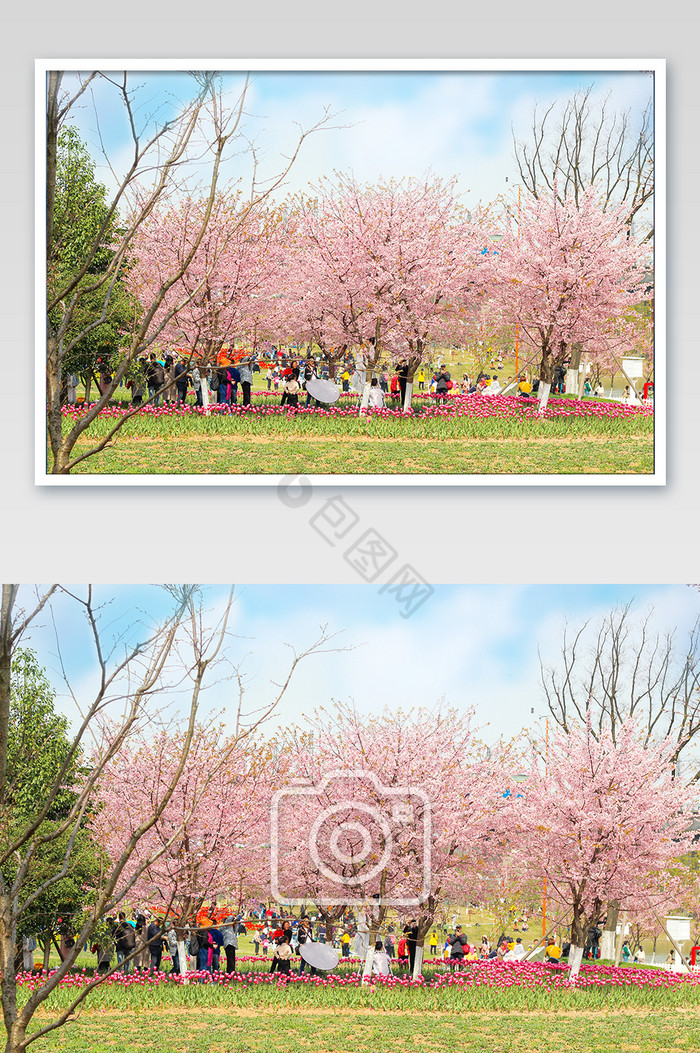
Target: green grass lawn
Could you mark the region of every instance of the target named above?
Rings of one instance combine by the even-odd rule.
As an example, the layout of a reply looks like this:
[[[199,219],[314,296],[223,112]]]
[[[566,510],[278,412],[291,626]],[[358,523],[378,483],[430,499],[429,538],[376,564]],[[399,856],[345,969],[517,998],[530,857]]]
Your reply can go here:
[[[460,441],[393,439],[376,446],[361,439],[340,438],[316,439],[197,439],[194,446],[185,437],[172,437],[163,440],[122,438],[96,458],[82,462],[73,470],[75,474],[106,475],[294,475],[299,474],[366,475],[563,475],[570,474],[641,475],[653,472],[653,449],[650,437],[636,436],[598,446],[585,437],[533,441],[525,439]],[[78,445],[81,452],[87,448],[87,442]]]
[[[391,1014],[380,1012],[276,1011],[272,1008],[266,1011],[203,1010],[174,1012],[102,1013],[84,1012],[79,1019],[31,1048],[65,1053],[164,1053],[266,1053],[278,1050],[287,1053],[358,1053],[361,1049],[377,1053],[400,1053],[405,1050],[429,1053],[492,1053],[535,1050],[539,1053],[560,1053],[568,1048],[591,1053],[658,1053],[671,1050],[688,1051],[700,1049],[700,1011],[573,1014],[531,1013],[466,1013],[459,1017],[436,1014]]]

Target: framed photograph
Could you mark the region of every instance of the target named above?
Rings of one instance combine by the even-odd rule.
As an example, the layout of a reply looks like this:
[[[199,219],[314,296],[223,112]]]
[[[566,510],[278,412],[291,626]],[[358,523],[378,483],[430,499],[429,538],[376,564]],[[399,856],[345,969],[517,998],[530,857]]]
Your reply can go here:
[[[41,60],[36,63],[36,482],[41,485],[141,484],[276,485],[281,477],[302,475],[321,484],[400,485],[660,485],[665,483],[665,64],[663,60],[228,60],[206,64],[185,60]]]

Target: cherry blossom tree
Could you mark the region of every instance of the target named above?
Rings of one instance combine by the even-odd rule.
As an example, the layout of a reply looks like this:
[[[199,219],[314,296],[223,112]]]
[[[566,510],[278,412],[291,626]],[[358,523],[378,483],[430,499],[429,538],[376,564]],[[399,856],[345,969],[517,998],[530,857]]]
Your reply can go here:
[[[688,791],[672,778],[672,742],[644,743],[633,721],[618,727],[615,741],[606,729],[594,738],[587,729],[578,727],[551,735],[533,765],[523,796],[513,799],[512,823],[516,834],[515,853],[524,875],[547,880],[548,895],[572,910],[570,967],[572,979],[578,974],[588,930],[601,916],[606,900],[615,899],[624,907],[653,909],[681,897],[681,884],[671,871],[691,843],[687,810],[689,803]]]
[[[185,962],[184,927],[196,918],[205,902],[239,887],[242,872],[256,873],[255,855],[267,837],[270,791],[265,753],[246,743],[246,737],[227,734],[223,727],[196,727],[175,790],[161,807],[160,803],[172,781],[174,765],[181,751],[181,734],[163,733],[124,752],[105,768],[96,793],[97,812],[91,828],[111,860],[117,858],[147,814],[158,816],[131,856],[122,874],[127,881],[134,877],[129,894],[131,901],[147,903],[154,912],[172,916],[180,943],[181,961]]]
[[[553,194],[526,200],[518,211],[507,215],[498,241],[483,262],[492,283],[492,295],[504,321],[519,326],[524,342],[540,351],[540,409],[545,408],[556,367],[563,365],[577,343],[593,358],[608,348],[622,319],[648,296],[645,270],[649,262],[649,250],[629,236],[625,207],[602,209],[592,188],[579,195],[577,203],[571,194],[561,201]]]
[[[260,305],[273,295],[278,283],[282,256],[280,239],[281,219],[277,211],[243,198],[240,190],[217,194],[204,236],[199,237],[207,202],[201,199],[185,199],[153,212],[140,227],[133,248],[135,260],[128,277],[129,287],[144,306],[151,302],[168,275],[179,270],[196,242],[196,249],[188,267],[168,290],[152,320],[152,326],[161,341],[185,348],[205,364],[212,361],[224,343],[232,342],[239,336],[249,336],[260,321]]]
[[[695,754],[700,728],[700,622],[696,622],[686,637],[677,642],[675,630],[660,632],[654,629],[653,609],[636,618],[633,603],[612,610],[599,621],[572,627],[563,625],[559,659],[551,664],[540,661],[541,683],[551,719],[566,732],[578,724],[595,737],[606,727],[614,741],[619,727],[631,718],[637,721],[645,743],[667,738],[675,743],[672,758],[675,778],[682,770],[685,782],[700,780],[700,769]],[[610,900],[606,910],[607,919],[601,944],[601,956],[611,958],[620,905]]]
[[[78,453],[75,447],[124,379],[176,314],[183,313],[190,302],[206,290],[208,273],[199,252],[214,212],[222,163],[236,155],[250,187],[250,209],[269,199],[285,180],[307,136],[330,122],[327,110],[312,128],[301,129],[292,152],[280,161],[278,175],[262,183],[257,174],[257,157],[245,131],[246,78],[237,101],[229,108],[217,73],[193,73],[194,95],[173,119],[155,126],[147,119],[143,130],[135,78],[128,73],[94,72],[72,76],[58,70],[48,73],[46,105],[46,178],[47,338],[46,356],[47,422],[52,474],[69,474],[76,465],[104,450],[134,413],[141,412],[148,401],[118,419],[106,435]],[[58,177],[58,141],[62,128],[70,123],[76,107],[87,100],[96,84],[108,85],[132,135],[123,169],[105,155],[117,188],[111,198],[101,203],[102,219],[68,269],[57,266],[57,243],[54,212]],[[61,408],[65,366],[75,346],[105,323],[112,310],[115,290],[131,267],[142,227],[158,209],[166,213],[174,200],[202,199],[191,211],[187,244],[158,270],[159,279],[141,301],[142,311],[125,337],[122,353],[96,403],[64,430]],[[203,157],[210,167],[202,190],[192,172],[199,172]],[[94,99],[99,135],[104,108]],[[191,274],[183,287],[196,256],[200,262],[198,275]],[[108,262],[98,268],[108,248]],[[180,297],[170,291],[177,287]]]
[[[108,973],[98,975],[34,1031],[28,1031],[35,1013],[75,965],[79,953],[101,924],[139,886],[153,890],[153,876],[175,866],[172,846],[181,845],[190,828],[202,844],[215,841],[222,866],[233,867],[235,853],[219,852],[222,843],[207,782],[225,776],[227,763],[233,768],[227,794],[241,807],[240,775],[251,788],[251,772],[257,772],[237,748],[276,707],[300,664],[311,655],[328,649],[329,636],[322,630],[316,641],[302,651],[292,651],[285,677],[271,689],[268,702],[251,711],[246,705],[242,669],[231,660],[228,624],[234,592],[208,609],[206,594],[194,586],[168,586],[168,607],[162,621],[136,613],[123,633],[114,629],[114,614],[104,610],[100,590],[52,586],[34,594],[6,584],[0,608],[0,958],[2,1009],[7,1038],[6,1053],[23,1053],[29,1045],[63,1025]],[[50,618],[56,627],[57,657],[66,693],[76,713],[72,738],[34,815],[14,816],[5,804],[15,775],[8,760],[12,657],[41,617]],[[58,886],[71,871],[82,833],[102,791],[120,836],[101,830],[110,852],[100,850],[104,868],[73,931],[75,942],[56,970],[35,985],[23,1005],[18,1005],[15,954],[19,918],[42,896]],[[218,758],[210,755],[219,738],[199,717],[202,691],[216,669],[219,681],[232,677],[235,704],[230,713],[231,734]],[[83,662],[93,653],[92,676],[82,675],[79,689],[64,666],[61,626],[66,617],[65,603],[73,604],[84,617],[86,639],[71,621],[71,649],[80,649]],[[70,786],[70,802],[48,823],[57,801],[65,801],[66,781],[83,746],[94,743],[86,776]],[[128,780],[130,763],[145,759],[144,741],[161,743],[150,755],[159,766],[149,779],[143,766],[139,772],[147,790]],[[194,847],[183,856],[184,871],[193,875],[184,885],[190,895],[202,886],[194,879],[210,865]],[[108,774],[118,778],[123,791],[118,800],[106,792]],[[197,769],[189,757],[192,746],[207,766]],[[51,849],[51,871],[41,870]],[[251,801],[246,816],[255,815]]]
[[[352,178],[342,175],[321,185],[318,198],[298,203],[299,232],[303,254],[297,271],[302,294],[298,303],[303,317],[317,317],[322,302],[326,326],[335,323],[334,344],[360,347],[367,373],[363,402],[366,406],[371,378],[383,357],[399,358],[408,368],[405,409],[410,408],[413,375],[425,356],[427,344],[443,319],[474,296],[478,275],[478,249],[482,238],[458,197],[454,183],[427,176],[360,187]]]
[[[318,347],[329,366],[329,376],[335,380],[336,371],[354,340],[349,324],[349,315],[335,301],[337,290],[330,285],[326,258],[314,238],[318,238],[320,222],[315,205],[307,202],[290,202],[287,207],[291,216],[286,232],[285,243],[285,259],[280,277],[280,293],[278,302],[281,312],[277,321],[277,336],[286,342],[293,343],[303,340]]]
[[[192,728],[186,760],[171,791],[173,759],[179,757],[180,736],[169,731],[138,741],[131,750],[123,751],[104,770],[95,790],[99,805],[93,828],[110,859],[116,859],[148,816],[158,816],[122,868],[129,894],[174,915],[179,942],[184,939],[184,927],[197,915],[205,901],[241,888],[242,875],[248,871],[251,891],[268,890],[251,876],[262,872],[269,827],[269,799],[274,786],[270,752],[254,741],[254,734],[279,705],[298,666],[311,655],[322,652],[331,639],[322,629],[318,638],[305,651],[294,652],[284,681],[274,685],[268,702],[251,714],[245,708],[245,681],[242,666],[233,667],[238,689],[236,708],[229,707],[227,716],[234,732],[226,734],[223,725]],[[184,945],[180,948],[181,960],[185,962]]]
[[[364,717],[348,706],[338,706],[332,717],[320,716],[287,754],[286,780],[277,795],[272,834],[280,898],[312,898],[316,904],[361,906],[369,917],[369,952],[364,971],[370,971],[374,942],[390,905],[418,925],[414,975],[421,976],[424,939],[444,901],[479,897],[495,868],[501,796],[472,726],[472,716],[441,709],[406,712],[385,710],[377,717]]]

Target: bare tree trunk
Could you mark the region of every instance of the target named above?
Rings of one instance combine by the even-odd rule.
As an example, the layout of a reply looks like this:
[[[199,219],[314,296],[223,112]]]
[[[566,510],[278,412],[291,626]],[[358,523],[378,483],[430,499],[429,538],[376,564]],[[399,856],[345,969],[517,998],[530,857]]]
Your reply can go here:
[[[554,365],[549,351],[545,346],[540,366],[540,381],[538,391],[538,413],[542,414],[546,408],[550,394],[554,370]]]
[[[376,908],[372,908],[370,912],[369,939],[369,944],[364,964],[363,973],[363,982],[372,975],[375,946],[380,929],[386,915],[386,906],[381,905]],[[382,874],[381,885],[380,904],[385,891],[386,873]]]
[[[538,391],[538,396],[539,400],[538,405],[538,411],[541,415],[546,410],[551,390],[551,382],[541,380]]]
[[[415,981],[422,977],[422,970],[424,958],[424,936],[418,936],[416,943],[414,965],[412,977]]]
[[[569,954],[569,961],[570,979],[575,980],[579,973],[582,962],[584,947],[583,943],[574,943],[572,939]]]
[[[371,390],[371,381],[374,376],[374,371],[368,368],[366,376],[366,381],[363,387],[360,405],[360,413],[366,412],[368,407],[370,390]]]
[[[571,945],[569,955],[569,979],[575,981],[580,970],[590,920],[583,915],[580,903],[574,901],[571,929]]]
[[[335,922],[342,918],[345,908],[344,906],[338,906],[331,908],[316,905],[317,909],[323,920],[326,930],[326,943],[332,946]]]
[[[624,942],[627,912],[623,912],[621,920],[620,932],[617,938],[615,952],[614,964],[617,968],[620,964],[622,949]]]
[[[566,380],[566,390],[567,394],[577,394],[579,386],[579,368],[581,363],[582,347],[580,343],[577,343],[572,346],[570,361],[567,369]]]
[[[16,937],[15,914],[13,907],[12,897],[4,891],[0,894],[0,969],[2,973],[1,989],[3,1014],[7,1037],[6,1053],[18,1053],[22,1048],[21,1042],[24,1037],[17,1028],[17,1006],[15,960]]]
[[[365,958],[363,969],[363,981],[372,975],[375,945],[379,927],[372,924],[369,930],[369,943]]]
[[[177,939],[178,955],[180,972],[183,977],[183,981],[185,984],[189,984],[188,971],[188,965],[186,945],[184,938],[181,934]]]
[[[365,383],[363,389],[360,407],[360,413],[366,412],[368,406],[371,381],[375,374],[375,370],[377,366],[379,358],[379,342],[382,320],[378,317],[375,328],[374,353],[371,362],[367,362],[367,370]]]
[[[52,927],[49,923],[45,931],[45,935],[43,951],[43,970],[48,973],[50,960]]]
[[[607,917],[601,940],[600,947],[601,959],[613,960],[615,945],[615,938],[620,906],[619,901],[609,901],[607,907]]]

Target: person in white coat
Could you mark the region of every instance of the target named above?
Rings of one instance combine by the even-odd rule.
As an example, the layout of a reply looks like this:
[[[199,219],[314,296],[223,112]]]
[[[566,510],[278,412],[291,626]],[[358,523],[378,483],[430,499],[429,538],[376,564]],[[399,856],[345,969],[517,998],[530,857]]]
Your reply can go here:
[[[372,966],[372,971],[373,975],[387,976],[391,975],[390,960],[388,955],[384,948],[381,940],[376,940]]]
[[[383,409],[385,405],[384,395],[376,377],[372,379],[369,392],[368,407],[375,409]]]

